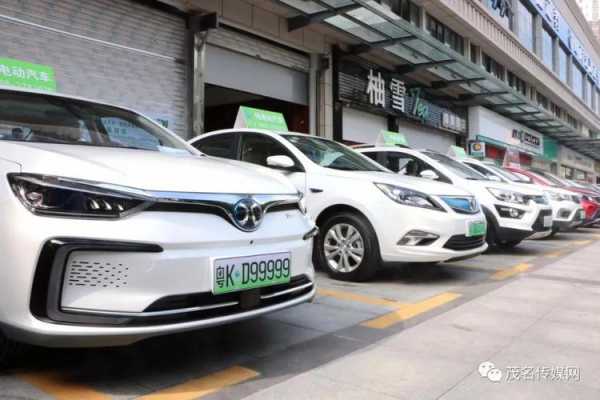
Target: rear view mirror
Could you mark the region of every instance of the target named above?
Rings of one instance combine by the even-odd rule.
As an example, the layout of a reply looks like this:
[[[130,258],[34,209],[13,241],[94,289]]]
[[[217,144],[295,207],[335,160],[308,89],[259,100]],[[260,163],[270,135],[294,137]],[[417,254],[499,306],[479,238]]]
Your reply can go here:
[[[420,173],[420,177],[431,180],[438,180],[439,178],[439,176],[432,170],[425,170]]]
[[[266,161],[268,166],[272,168],[283,169],[290,169],[294,167],[295,163],[289,156],[283,155],[276,155],[267,157]]]

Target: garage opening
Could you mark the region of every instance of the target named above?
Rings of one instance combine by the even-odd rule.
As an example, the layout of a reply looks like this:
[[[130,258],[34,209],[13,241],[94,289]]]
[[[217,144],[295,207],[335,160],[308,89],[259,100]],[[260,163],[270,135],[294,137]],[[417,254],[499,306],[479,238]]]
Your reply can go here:
[[[285,118],[289,130],[304,133],[308,133],[309,126],[308,122],[309,116],[309,111],[308,106],[285,101],[210,84],[207,84],[205,88],[205,131],[208,132],[221,129],[229,129],[233,128],[240,105],[281,113]]]

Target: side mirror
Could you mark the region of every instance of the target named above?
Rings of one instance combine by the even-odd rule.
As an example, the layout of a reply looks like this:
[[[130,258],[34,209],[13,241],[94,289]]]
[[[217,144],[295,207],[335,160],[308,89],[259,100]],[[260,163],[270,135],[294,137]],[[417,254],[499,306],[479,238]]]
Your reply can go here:
[[[431,180],[438,180],[439,178],[439,176],[432,170],[425,170],[420,173],[420,177]]]
[[[281,169],[292,169],[295,165],[294,161],[288,156],[284,155],[276,155],[274,156],[269,156],[266,160],[267,166],[274,168]]]

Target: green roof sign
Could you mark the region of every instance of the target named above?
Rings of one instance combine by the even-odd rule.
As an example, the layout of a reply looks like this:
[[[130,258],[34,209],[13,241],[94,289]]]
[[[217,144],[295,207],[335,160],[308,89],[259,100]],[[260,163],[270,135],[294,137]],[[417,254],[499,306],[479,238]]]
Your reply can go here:
[[[377,140],[376,144],[386,146],[394,146],[399,145],[408,147],[408,143],[406,138],[404,134],[397,132],[382,130]]]
[[[235,128],[264,129],[274,131],[289,131],[283,114],[275,112],[263,110],[244,106],[240,106],[235,123]]]
[[[54,69],[50,66],[31,63],[14,59],[6,58],[0,58],[0,85],[10,86],[54,92],[56,91],[56,83]]]
[[[448,154],[449,156],[454,157],[460,159],[468,158],[468,156],[464,148],[457,146],[450,146],[450,148]]]

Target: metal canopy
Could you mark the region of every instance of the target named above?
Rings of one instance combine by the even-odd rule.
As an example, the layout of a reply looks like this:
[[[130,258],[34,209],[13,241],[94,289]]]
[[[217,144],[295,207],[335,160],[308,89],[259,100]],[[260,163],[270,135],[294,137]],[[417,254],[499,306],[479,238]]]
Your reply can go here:
[[[466,102],[484,105],[505,116],[555,139],[560,143],[592,158],[600,161],[600,146],[582,146],[571,139],[578,136],[575,129],[546,110],[541,108],[527,97],[451,48],[402,18],[386,7],[373,0],[275,0],[292,8],[300,14],[288,19],[288,29],[292,30],[310,23],[321,23],[346,35],[356,44],[350,46],[350,54],[361,54],[378,49],[397,60],[396,73],[407,74],[425,70],[435,77],[428,90],[441,90],[451,87],[455,89],[460,88],[464,93],[453,100],[458,104]]]

